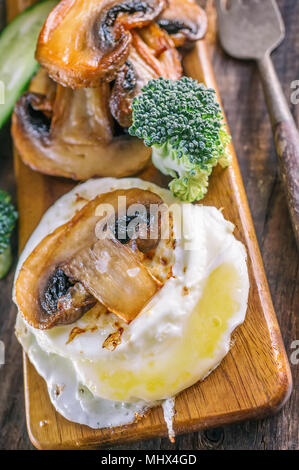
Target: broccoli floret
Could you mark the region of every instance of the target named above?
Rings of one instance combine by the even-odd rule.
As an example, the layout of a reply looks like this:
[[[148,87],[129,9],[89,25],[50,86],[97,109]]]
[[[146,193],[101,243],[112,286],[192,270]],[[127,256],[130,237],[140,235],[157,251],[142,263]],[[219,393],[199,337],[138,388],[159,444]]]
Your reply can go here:
[[[12,257],[10,241],[12,232],[15,226],[18,215],[14,207],[10,202],[11,198],[4,190],[0,190],[0,280],[8,273],[12,262]]]
[[[215,91],[204,86],[191,78],[184,77],[176,81],[161,78],[149,81],[132,103],[133,122],[129,130],[130,135],[143,139],[146,146],[152,147],[152,160],[155,166],[165,175],[170,175],[173,179],[168,186],[174,195],[185,201],[191,202],[202,199],[208,190],[208,180],[214,166],[218,163],[224,167],[230,165],[231,159],[227,148],[230,138],[225,129],[221,109],[216,99]]]

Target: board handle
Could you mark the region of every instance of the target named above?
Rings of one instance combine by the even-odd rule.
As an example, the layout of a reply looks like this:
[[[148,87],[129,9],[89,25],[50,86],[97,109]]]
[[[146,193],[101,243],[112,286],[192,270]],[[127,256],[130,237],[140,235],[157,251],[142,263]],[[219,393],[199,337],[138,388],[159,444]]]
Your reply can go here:
[[[263,85],[266,100],[272,124],[277,154],[279,158],[280,170],[286,195],[291,220],[298,248],[299,250],[299,134],[295,122],[291,113],[269,54],[267,54],[264,58],[258,61],[258,65]]]

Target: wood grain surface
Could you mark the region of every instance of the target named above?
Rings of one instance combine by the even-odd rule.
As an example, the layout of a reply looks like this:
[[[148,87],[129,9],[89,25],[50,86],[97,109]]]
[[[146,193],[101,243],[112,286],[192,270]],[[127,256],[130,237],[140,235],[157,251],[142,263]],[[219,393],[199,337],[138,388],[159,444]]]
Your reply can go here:
[[[214,57],[214,63],[225,107],[231,116],[233,136],[239,152],[239,157],[251,203],[256,226],[261,240],[270,282],[279,311],[285,336],[289,353],[291,353],[290,343],[298,337],[295,320],[296,304],[298,310],[298,283],[296,279],[298,268],[298,260],[280,185],[277,181],[273,184],[277,175],[270,130],[262,100],[261,90],[256,78],[255,88],[251,89],[250,73],[256,75],[250,65],[239,64],[225,58],[216,48],[213,23],[214,11],[210,1],[208,2],[211,24],[209,32],[210,47]],[[197,448],[298,448],[298,423],[295,418],[297,396],[295,391],[292,399],[286,406],[280,416],[254,423],[248,423],[221,428],[177,438],[174,448],[190,449]],[[19,357],[20,351],[13,337],[13,326],[15,311],[10,302],[9,293],[12,273],[4,287],[1,286],[1,314],[2,318],[0,339],[4,339],[6,346],[6,365],[0,371],[1,396],[0,415],[1,428],[0,448],[30,448],[24,429],[20,363]],[[10,150],[8,138],[4,131],[1,135],[1,185],[13,191],[13,177],[9,158]],[[123,446],[117,448],[161,448],[165,449],[174,447],[166,440],[157,440]],[[44,195],[51,201],[51,184]],[[293,372],[296,380],[299,373],[294,365]],[[32,215],[28,214],[28,221],[33,224]],[[291,76],[289,83],[297,78]],[[244,150],[243,145],[249,146]]]

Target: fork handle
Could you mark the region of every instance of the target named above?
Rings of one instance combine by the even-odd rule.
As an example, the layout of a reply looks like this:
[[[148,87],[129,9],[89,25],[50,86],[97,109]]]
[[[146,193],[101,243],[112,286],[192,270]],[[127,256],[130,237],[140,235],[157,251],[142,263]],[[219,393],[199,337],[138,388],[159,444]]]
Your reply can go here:
[[[298,248],[299,250],[299,134],[293,117],[291,113],[272,62],[270,55],[268,53],[263,59],[258,60],[258,66],[261,77],[268,110],[270,115],[276,148],[279,160],[281,174],[286,194],[290,216]]]

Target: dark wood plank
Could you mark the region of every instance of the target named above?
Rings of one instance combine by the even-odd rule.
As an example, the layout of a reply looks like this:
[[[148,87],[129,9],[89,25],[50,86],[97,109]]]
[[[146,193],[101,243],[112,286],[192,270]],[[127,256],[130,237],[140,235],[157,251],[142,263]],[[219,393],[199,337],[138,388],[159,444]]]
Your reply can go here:
[[[31,444],[28,440],[24,413],[22,409],[24,405],[23,380],[22,373],[22,358],[21,349],[14,335],[14,327],[16,310],[11,300],[11,291],[14,273],[12,269],[8,277],[4,280],[0,282],[0,339],[5,343],[5,356],[6,364],[0,368],[0,449],[26,449],[31,448]],[[13,196],[14,202],[16,199],[15,188],[15,184],[12,161],[12,152],[9,129],[9,124],[0,133],[0,187],[10,192]],[[17,237],[14,235],[13,245],[14,249],[14,253],[17,253]]]
[[[221,94],[236,148],[248,196],[275,307],[280,323],[287,351],[290,355],[292,351],[290,347],[293,340],[299,339],[298,322],[296,315],[299,306],[298,257],[292,233],[283,192],[277,172],[276,159],[270,126],[257,73],[253,64],[238,63],[224,55],[217,46],[212,45],[213,62]],[[278,449],[299,448],[298,435],[298,418],[299,394],[297,390],[299,381],[299,366],[295,364],[292,368],[294,383],[294,389],[292,397],[285,407],[277,416],[254,422],[248,422],[179,437],[173,447],[166,438],[116,447],[120,449],[215,449]],[[4,341],[6,346],[6,365],[0,369],[0,448],[13,449],[24,449],[31,448],[25,427],[21,358],[21,352],[13,333],[15,310],[10,301],[10,296],[13,273],[7,279],[0,282],[0,339]],[[298,78],[298,58],[296,53],[299,49],[299,35],[297,26],[299,19],[299,3],[292,0],[279,0],[279,5],[282,11],[287,29],[287,38],[274,55],[274,60],[287,97],[291,92],[290,83]],[[0,186],[15,194],[8,126],[0,135]],[[295,117],[299,122],[299,106],[292,106]],[[213,13],[211,0],[207,0],[208,10]],[[213,25],[211,25],[209,35],[213,43]]]

